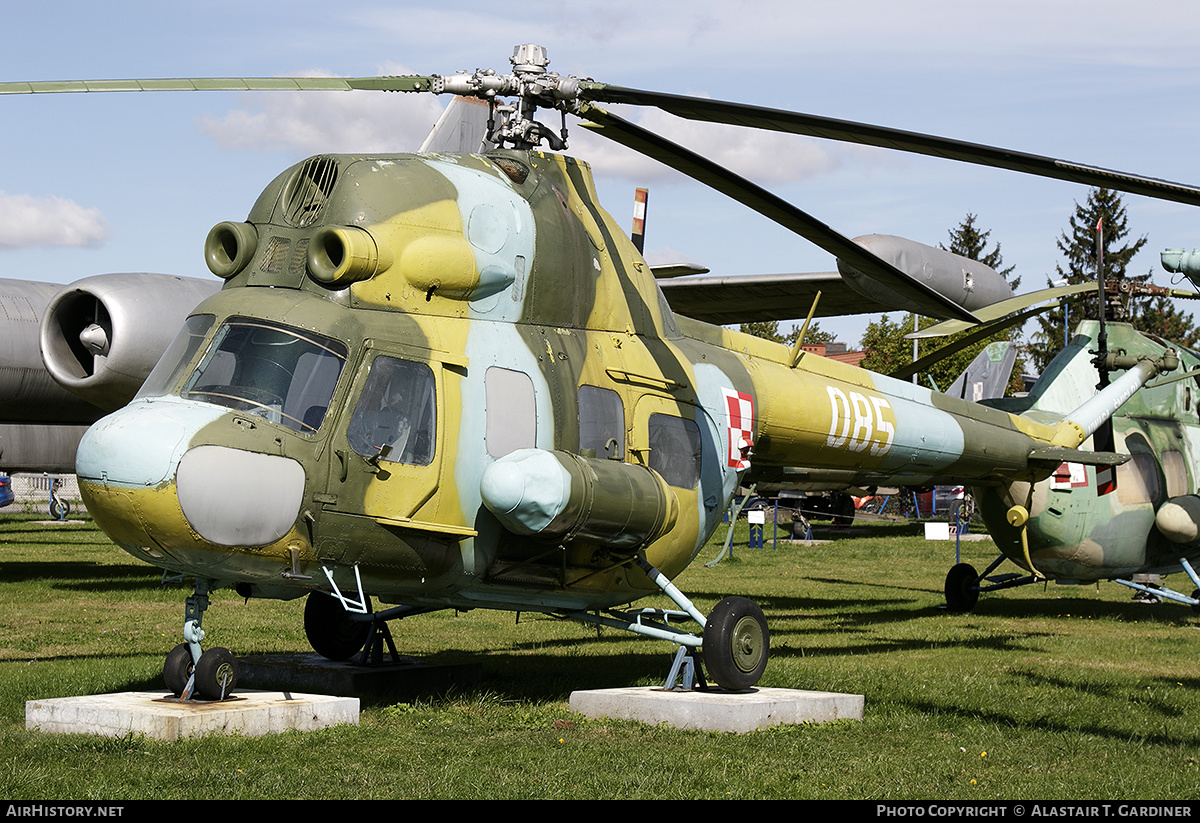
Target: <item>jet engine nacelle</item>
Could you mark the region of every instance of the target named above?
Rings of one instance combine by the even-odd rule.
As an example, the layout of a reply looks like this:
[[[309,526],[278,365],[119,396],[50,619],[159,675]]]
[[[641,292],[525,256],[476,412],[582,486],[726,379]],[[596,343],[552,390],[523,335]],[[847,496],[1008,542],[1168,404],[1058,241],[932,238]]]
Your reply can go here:
[[[131,400],[195,306],[220,288],[221,283],[171,275],[147,273],[123,273],[90,276],[65,287],[50,301],[40,327],[40,347],[45,367],[59,385],[106,411],[116,410]]]
[[[1012,290],[1002,275],[984,263],[900,237],[884,235],[867,235],[853,240],[877,256],[968,310],[974,311],[1012,297]],[[844,281],[857,292],[884,305],[928,315],[928,309],[915,306],[897,293],[838,259],[838,267]]]

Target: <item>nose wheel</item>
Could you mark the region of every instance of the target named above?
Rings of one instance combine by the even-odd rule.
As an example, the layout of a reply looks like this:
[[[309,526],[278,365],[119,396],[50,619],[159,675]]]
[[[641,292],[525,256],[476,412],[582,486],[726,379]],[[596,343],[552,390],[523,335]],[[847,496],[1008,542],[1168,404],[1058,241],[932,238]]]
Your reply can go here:
[[[231,694],[236,686],[238,677],[238,660],[228,649],[221,647],[214,647],[203,652],[194,671],[196,692],[203,697],[213,700],[223,700]]]
[[[208,580],[197,579],[194,594],[186,600],[185,611],[184,637],[188,642],[177,645],[166,657],[163,669],[164,684],[173,694],[183,700],[189,700],[197,697],[208,700],[224,700],[232,694],[237,684],[239,666],[236,658],[227,648],[217,647],[202,651],[200,644],[205,634],[201,628],[202,615],[208,606]]]
[[[193,682],[193,677],[195,666],[188,643],[180,643],[167,655],[163,669],[163,676],[166,687],[177,697],[181,696],[188,688],[189,683]]]

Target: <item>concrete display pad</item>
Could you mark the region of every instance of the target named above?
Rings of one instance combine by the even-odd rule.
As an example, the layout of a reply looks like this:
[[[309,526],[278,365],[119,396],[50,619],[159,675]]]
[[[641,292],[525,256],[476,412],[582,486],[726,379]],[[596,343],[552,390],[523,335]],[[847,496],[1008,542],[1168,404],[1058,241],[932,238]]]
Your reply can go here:
[[[26,729],[52,733],[93,734],[119,738],[129,733],[159,740],[171,740],[208,734],[235,734],[255,736],[292,730],[311,730],[344,724],[358,725],[359,701],[355,698],[281,692],[238,691],[228,700],[216,702],[195,701],[183,702],[167,691],[147,691],[26,701]]]
[[[296,689],[323,694],[382,695],[419,695],[456,686],[468,686],[479,681],[483,667],[479,663],[447,664],[405,657],[398,663],[389,661],[365,666],[356,664],[357,658],[344,662],[330,661],[315,653],[262,655],[239,658],[239,687],[266,689]]]
[[[842,719],[862,720],[864,710],[864,697],[860,695],[782,689],[762,688],[735,693],[718,690],[700,691],[664,691],[657,687],[628,688],[571,692],[569,709],[587,717],[633,719],[656,725],[666,723],[677,728],[741,733],[776,725],[825,722]]]

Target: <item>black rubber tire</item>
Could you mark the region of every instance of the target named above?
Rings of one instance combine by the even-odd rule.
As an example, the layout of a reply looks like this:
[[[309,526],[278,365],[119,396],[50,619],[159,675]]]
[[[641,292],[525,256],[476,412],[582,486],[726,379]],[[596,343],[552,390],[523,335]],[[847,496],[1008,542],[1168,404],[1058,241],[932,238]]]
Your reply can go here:
[[[304,628],[311,646],[316,652],[327,659],[338,662],[348,660],[362,649],[368,638],[371,624],[365,621],[352,621],[349,614],[336,598],[316,591],[309,593],[305,607]]]
[[[835,528],[846,528],[852,525],[857,512],[852,495],[841,493],[835,493],[833,497],[833,510],[832,523]]]
[[[710,612],[703,634],[703,659],[711,679],[720,687],[729,691],[740,691],[751,688],[759,681],[766,667],[769,656],[769,632],[763,611],[754,603],[745,597],[726,597]]]
[[[793,540],[802,540],[807,539],[810,535],[811,524],[805,516],[798,512],[793,515],[791,536]]]
[[[52,518],[59,520],[66,520],[71,511],[71,507],[68,501],[56,498],[52,498],[49,505],[49,513]]]
[[[185,643],[175,646],[164,660],[163,675],[165,686],[177,697],[181,696],[192,674],[194,668],[193,661],[189,645]]]
[[[947,574],[944,591],[948,610],[955,612],[971,612],[978,602],[979,592],[977,587],[978,575],[974,567],[966,563],[961,563],[952,567]]]
[[[203,652],[195,668],[195,691],[199,696],[212,700],[219,700],[229,697],[236,688],[238,676],[238,664],[234,655],[227,649],[220,647],[214,647]]]

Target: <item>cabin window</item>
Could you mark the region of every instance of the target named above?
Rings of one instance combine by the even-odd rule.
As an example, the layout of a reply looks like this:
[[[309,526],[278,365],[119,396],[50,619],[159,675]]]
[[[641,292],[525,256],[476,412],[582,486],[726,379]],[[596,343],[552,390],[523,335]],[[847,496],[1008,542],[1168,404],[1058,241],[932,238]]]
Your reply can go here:
[[[663,414],[652,414],[649,418],[649,441],[650,447],[649,466],[660,474],[669,485],[681,488],[695,488],[699,483],[701,460],[701,440],[698,426],[694,421]]]
[[[624,413],[621,398],[614,390],[585,385],[578,389],[579,439],[579,449],[581,453],[588,451],[601,458],[621,459],[624,453],[625,425]]]
[[[489,367],[485,374],[485,398],[486,420],[485,440],[488,455],[498,458],[522,448],[533,448],[536,444],[536,416],[534,387],[531,379],[524,373],[497,367]]]
[[[295,431],[309,433],[316,431],[324,419],[347,355],[347,348],[341,342],[313,333],[260,320],[233,318],[226,322],[214,336],[208,350],[180,393],[182,397],[211,403],[257,415]]]
[[[189,363],[200,347],[205,337],[215,321],[215,317],[211,315],[194,315],[185,321],[184,326],[165,351],[137,393],[136,397],[151,396],[160,396],[166,393],[175,382],[182,368]]]
[[[1149,453],[1131,450],[1131,461],[1116,467],[1117,491],[1119,502],[1127,504],[1149,503],[1155,504],[1160,500],[1161,492],[1158,469],[1158,464],[1153,455]]]
[[[1161,463],[1166,486],[1166,493],[1168,498],[1189,494],[1190,486],[1184,457],[1181,452],[1174,450],[1166,450],[1161,453]]]
[[[347,438],[354,451],[365,457],[379,456],[389,462],[423,466],[433,461],[436,438],[436,395],[434,374],[428,365],[379,355],[373,362],[365,385],[347,430]]]

